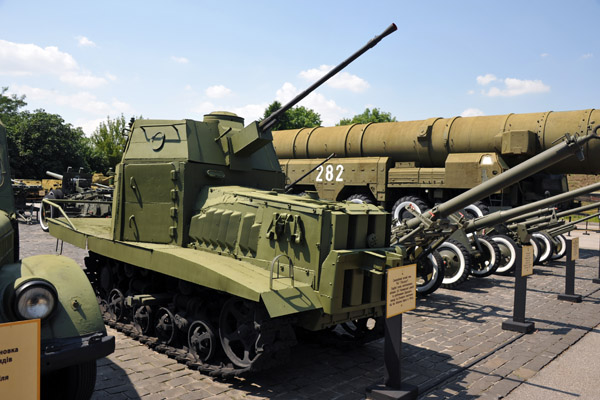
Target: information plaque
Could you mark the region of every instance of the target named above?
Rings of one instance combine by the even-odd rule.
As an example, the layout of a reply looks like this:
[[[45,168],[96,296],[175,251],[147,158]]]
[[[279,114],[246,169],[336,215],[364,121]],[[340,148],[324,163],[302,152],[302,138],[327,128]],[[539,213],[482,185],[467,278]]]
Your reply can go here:
[[[31,320],[0,324],[0,394],[2,399],[17,399],[30,400],[40,399],[40,320]]]
[[[534,254],[533,250],[533,246],[529,245],[522,245],[522,263],[521,276],[525,277],[533,274]]]
[[[573,260],[574,261],[579,259],[579,237],[572,237],[574,238],[570,238],[572,244],[571,251],[571,260]]]
[[[387,296],[386,317],[389,318],[393,317],[416,308],[416,263],[408,265],[387,269]]]

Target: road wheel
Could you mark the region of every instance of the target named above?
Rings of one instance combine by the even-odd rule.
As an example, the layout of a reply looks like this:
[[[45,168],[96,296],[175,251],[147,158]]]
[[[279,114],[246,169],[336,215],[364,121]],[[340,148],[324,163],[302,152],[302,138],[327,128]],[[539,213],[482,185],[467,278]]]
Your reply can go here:
[[[539,239],[533,236],[530,237],[530,242],[529,244],[533,247],[534,265],[537,265],[539,262],[541,251],[542,244],[541,244]]]
[[[437,249],[445,262],[445,273],[442,285],[445,288],[455,288],[463,282],[467,280],[471,266],[471,258],[469,253],[465,247],[460,242],[450,239],[441,244]]]
[[[489,209],[487,205],[480,201],[478,201],[469,205],[464,208],[465,214],[465,219],[473,219],[481,217],[485,215],[489,214]]]
[[[432,293],[441,286],[444,278],[445,270],[444,260],[437,250],[427,255],[427,257],[421,259],[417,264],[417,283],[416,287],[417,295],[421,296],[425,296]]]
[[[503,235],[495,235],[490,238],[498,244],[501,253],[499,265],[495,273],[502,275],[509,275],[513,271],[515,267],[516,253],[516,244],[510,237]]]
[[[415,196],[404,196],[396,201],[392,208],[392,217],[394,222],[395,220],[398,225],[401,221],[414,218],[413,214],[406,210],[406,206],[411,205],[417,213],[421,214],[430,208],[426,202]]]
[[[481,247],[482,253],[479,257],[473,259],[473,263],[470,272],[473,276],[480,278],[489,276],[495,273],[500,265],[501,253],[499,245],[489,237],[485,236],[477,238]]]
[[[374,202],[372,198],[366,195],[362,194],[354,194],[350,196],[345,200],[348,202],[359,204],[374,204]]]
[[[64,368],[44,375],[41,379],[41,399],[44,400],[86,400],[90,398],[94,390],[96,378],[96,360]]]

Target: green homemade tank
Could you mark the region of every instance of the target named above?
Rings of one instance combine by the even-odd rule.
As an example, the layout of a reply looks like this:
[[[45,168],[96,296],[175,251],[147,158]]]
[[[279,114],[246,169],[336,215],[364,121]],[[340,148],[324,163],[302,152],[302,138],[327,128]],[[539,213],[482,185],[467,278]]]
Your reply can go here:
[[[40,255],[19,259],[19,236],[14,204],[14,197],[10,180],[10,166],[8,159],[5,127],[0,123],[0,164],[2,172],[0,180],[0,340],[3,323],[34,319],[41,319],[41,393],[43,398],[86,399],[90,397],[94,389],[96,377],[96,360],[114,352],[115,338],[107,335],[95,294],[81,267],[71,259],[56,255]]]

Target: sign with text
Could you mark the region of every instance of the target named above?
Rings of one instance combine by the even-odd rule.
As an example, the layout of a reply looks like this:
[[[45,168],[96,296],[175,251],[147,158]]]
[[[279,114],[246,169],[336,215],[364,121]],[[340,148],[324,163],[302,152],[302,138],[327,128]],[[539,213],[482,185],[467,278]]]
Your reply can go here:
[[[40,398],[40,319],[0,324],[0,391],[2,399],[17,399],[32,400]]]
[[[386,318],[390,318],[416,308],[416,263],[409,265],[387,269],[387,275]]]
[[[579,237],[571,237],[573,238],[568,238],[566,239],[571,241],[571,260],[574,261],[579,259]]]
[[[528,276],[533,274],[534,254],[533,250],[533,246],[529,245],[522,245],[522,253],[521,276],[523,277]]]

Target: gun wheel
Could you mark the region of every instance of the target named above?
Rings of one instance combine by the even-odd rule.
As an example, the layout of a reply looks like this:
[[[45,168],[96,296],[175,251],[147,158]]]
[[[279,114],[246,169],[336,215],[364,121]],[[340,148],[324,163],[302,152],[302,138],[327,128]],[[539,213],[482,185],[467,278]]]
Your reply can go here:
[[[513,271],[515,267],[516,253],[516,243],[512,239],[507,236],[503,235],[496,235],[491,237],[492,240],[497,243],[500,249],[500,260],[499,265],[496,271],[497,274],[505,275],[509,275]]]
[[[480,278],[489,276],[495,273],[500,265],[501,253],[499,245],[488,237],[478,237],[477,239],[481,248],[481,254],[473,260],[473,265],[470,272],[473,276]]]
[[[556,260],[561,258],[565,255],[566,251],[566,241],[563,235],[561,234],[556,237],[557,242],[558,242],[556,247],[555,245],[555,251],[552,255],[551,258],[552,260]]]
[[[532,234],[532,236],[539,240],[540,248],[540,254],[539,258],[538,263],[543,263],[549,260],[551,256],[555,251],[553,243],[550,237],[544,232],[537,232]]]
[[[190,351],[196,358],[204,363],[209,362],[215,355],[217,347],[217,337],[213,328],[207,321],[201,320],[194,320],[190,326],[188,332],[188,344]]]
[[[445,275],[442,283],[442,287],[447,288],[452,288],[456,287],[467,280],[471,266],[471,258],[466,248],[460,242],[450,239],[440,245],[437,249],[445,262]]]
[[[261,311],[258,304],[237,297],[233,297],[224,304],[219,319],[219,336],[224,351],[233,364],[241,368],[245,368],[249,367],[259,359],[262,353],[262,347],[259,343],[261,336]]]
[[[426,258],[420,259],[417,263],[417,280],[416,287],[417,295],[421,296],[425,296],[432,293],[442,285],[445,273],[445,264],[444,260],[438,251],[433,251],[432,253],[428,254]]]

